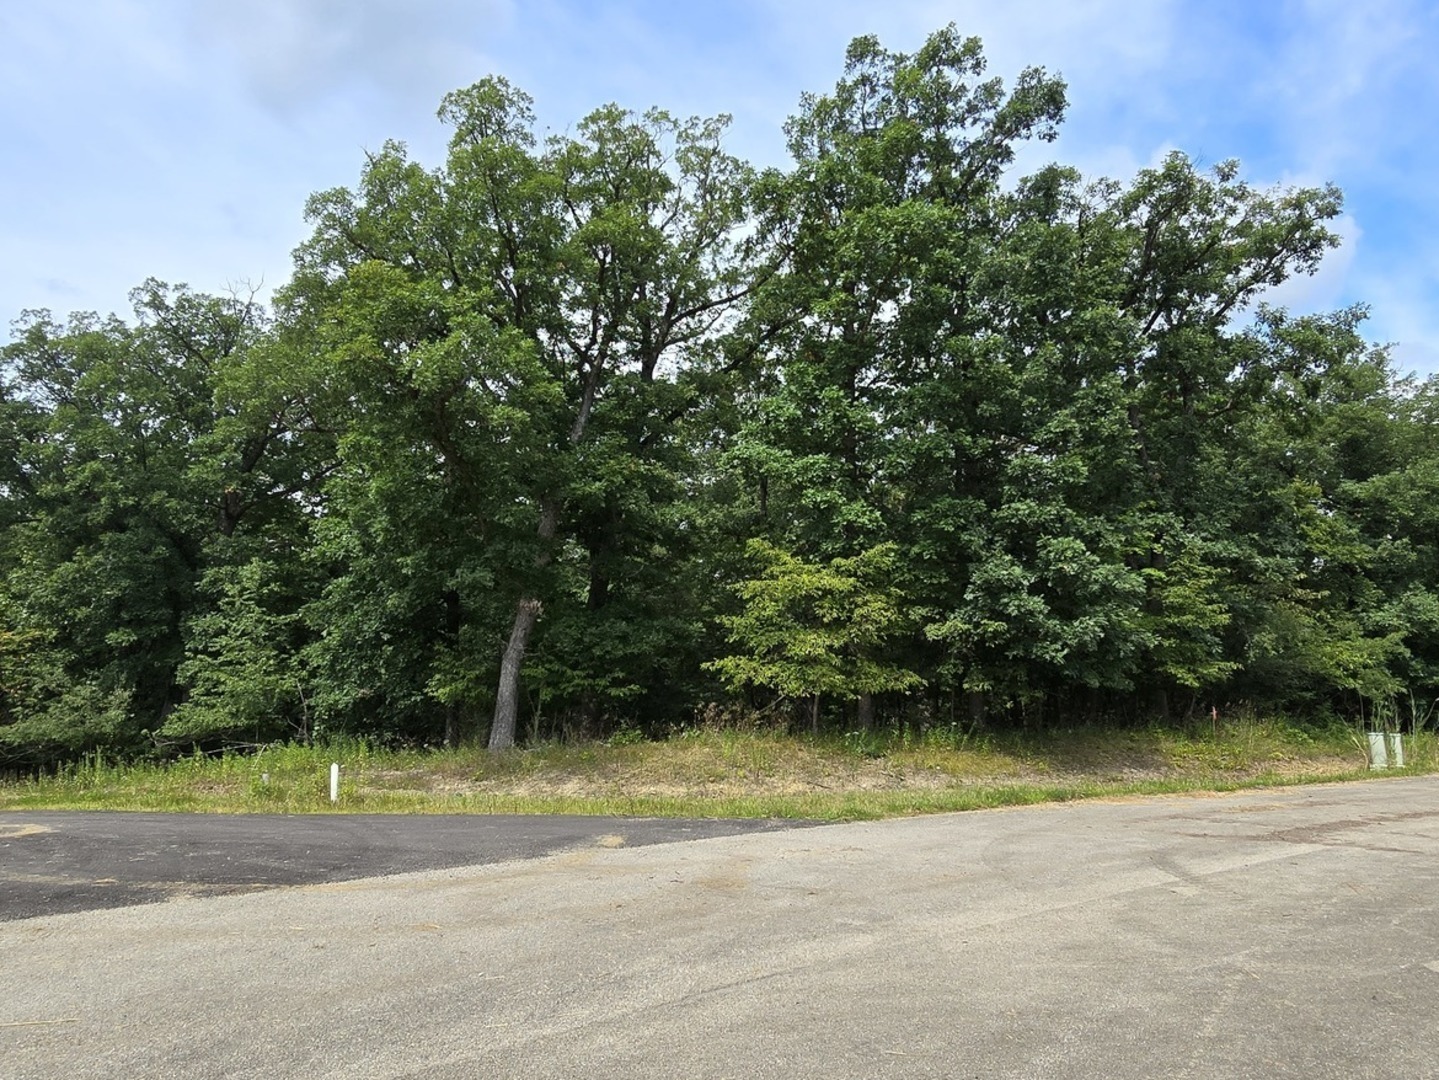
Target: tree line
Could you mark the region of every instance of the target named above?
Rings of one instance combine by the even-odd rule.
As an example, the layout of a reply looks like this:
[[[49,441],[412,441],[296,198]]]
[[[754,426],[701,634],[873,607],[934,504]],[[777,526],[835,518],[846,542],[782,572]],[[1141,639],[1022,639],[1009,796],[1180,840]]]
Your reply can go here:
[[[987,75],[980,43],[948,28],[908,55],[857,38],[832,92],[805,96],[786,128],[792,164],[758,171],[725,151],[726,121],[602,107],[563,134],[540,137],[529,96],[497,77],[445,96],[439,115],[452,132],[444,164],[427,169],[393,141],[366,157],[357,185],[313,195],[293,275],[268,304],[148,281],[133,293],[134,319],[26,312],[0,360],[0,765],[40,766],[96,749],[125,753],[345,734],[422,743],[603,735],[624,727],[659,734],[709,709],[769,710],[799,726],[1006,725],[1167,720],[1238,706],[1423,721],[1439,687],[1439,399],[1435,383],[1402,378],[1361,334],[1362,308],[1297,317],[1263,303],[1267,290],[1320,264],[1342,203],[1335,188],[1256,189],[1229,160],[1207,169],[1178,152],[1122,183],[1054,164],[1015,177],[1016,150],[1055,137],[1067,102],[1061,80],[1029,68],[1008,87]]]

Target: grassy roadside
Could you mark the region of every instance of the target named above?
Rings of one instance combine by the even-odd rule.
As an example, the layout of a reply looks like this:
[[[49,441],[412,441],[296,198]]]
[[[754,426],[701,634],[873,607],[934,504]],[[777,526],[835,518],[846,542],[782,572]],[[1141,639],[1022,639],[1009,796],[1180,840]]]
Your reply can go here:
[[[353,741],[321,747],[280,746],[245,755],[197,756],[162,765],[85,761],[52,776],[0,783],[0,809],[105,809],[237,813],[255,812],[554,813],[852,820],[1089,798],[1204,791],[1393,775],[1365,772],[1364,756],[1352,734],[1341,727],[1318,733],[1273,722],[1246,721],[1199,732],[1086,730],[978,738],[942,731],[914,739],[892,734],[807,738],[757,731],[701,729],[656,742],[617,739],[609,743],[551,744],[494,756],[477,747],[446,751],[388,750]],[[1439,771],[1439,736],[1429,731],[1407,739],[1407,774]],[[341,764],[340,800],[330,804],[327,778],[332,760]]]

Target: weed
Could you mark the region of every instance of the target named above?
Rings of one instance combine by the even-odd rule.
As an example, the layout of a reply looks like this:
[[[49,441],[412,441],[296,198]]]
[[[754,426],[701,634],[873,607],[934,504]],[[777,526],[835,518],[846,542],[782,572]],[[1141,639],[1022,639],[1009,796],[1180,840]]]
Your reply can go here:
[[[359,740],[268,746],[248,754],[193,755],[168,764],[115,762],[93,754],[48,776],[0,783],[0,808],[99,808],[218,812],[572,813],[718,817],[772,817],[847,820],[1113,795],[1209,790],[1362,776],[1364,766],[1342,728],[1297,728],[1278,719],[1240,716],[1185,732],[1159,728],[1128,731],[1081,728],[1032,734],[980,734],[960,726],[924,731],[876,730],[817,737],[784,735],[771,728],[715,723],[686,730],[665,741],[647,741],[623,730],[607,742],[550,742],[494,755],[475,745],[451,750],[388,749]],[[1439,772],[1439,731],[1427,729],[1406,736],[1407,773]],[[337,808],[328,802],[329,763],[341,765],[341,798]]]
[[[613,733],[606,742],[610,747],[636,745],[647,741],[646,735],[639,727],[623,726]]]

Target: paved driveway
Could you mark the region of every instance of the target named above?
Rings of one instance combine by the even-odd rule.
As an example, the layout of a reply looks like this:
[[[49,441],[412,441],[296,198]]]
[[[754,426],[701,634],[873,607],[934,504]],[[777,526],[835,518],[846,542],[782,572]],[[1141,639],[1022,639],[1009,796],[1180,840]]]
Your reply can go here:
[[[8,1078],[149,1077],[842,1077],[1344,1077],[1439,1077],[1439,780],[1424,778],[1190,798],[1082,804],[773,832],[636,847],[587,846],[536,859],[12,921],[0,925],[0,1073]]]
[[[0,921],[195,896],[212,896],[528,858],[590,847],[637,846],[790,827],[783,823],[762,821],[598,818],[593,816],[247,815],[189,815],[156,813],[0,812]]]

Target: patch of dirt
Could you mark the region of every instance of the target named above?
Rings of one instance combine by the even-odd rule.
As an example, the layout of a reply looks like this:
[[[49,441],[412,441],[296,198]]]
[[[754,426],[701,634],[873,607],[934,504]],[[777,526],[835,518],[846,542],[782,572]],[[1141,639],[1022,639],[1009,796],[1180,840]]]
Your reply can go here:
[[[952,775],[941,768],[883,758],[842,761],[816,758],[761,771],[717,767],[713,763],[691,762],[692,770],[608,767],[582,772],[542,769],[522,775],[470,778],[418,769],[369,771],[361,785],[371,791],[426,793],[436,795],[493,795],[535,798],[576,797],[725,798],[906,790],[929,791],[960,787],[990,787],[1021,784],[1066,786],[1101,783],[1122,784],[1190,779],[1212,782],[1240,782],[1264,776],[1293,779],[1345,772],[1354,768],[1354,761],[1340,755],[1296,760],[1271,761],[1237,769],[1166,765],[1156,758],[1129,761],[1087,762],[1082,766],[1053,767],[1047,762],[1005,762],[991,771]]]

